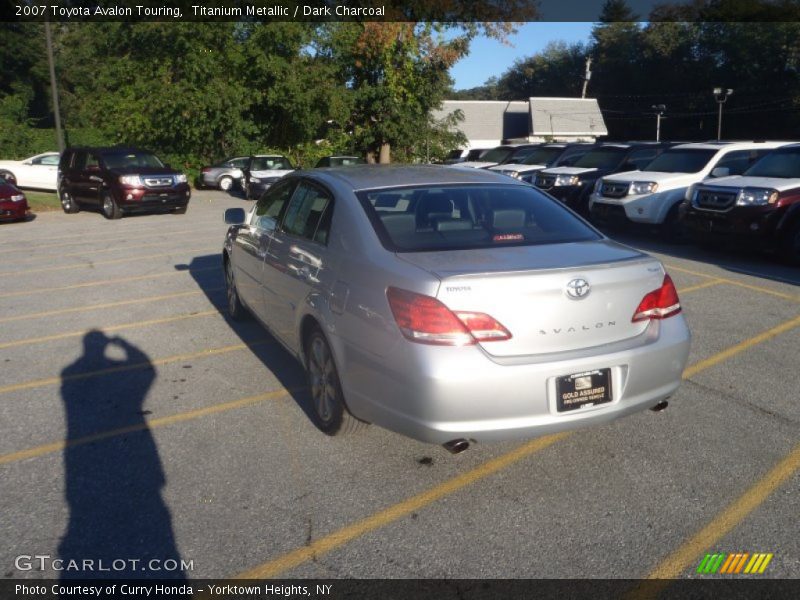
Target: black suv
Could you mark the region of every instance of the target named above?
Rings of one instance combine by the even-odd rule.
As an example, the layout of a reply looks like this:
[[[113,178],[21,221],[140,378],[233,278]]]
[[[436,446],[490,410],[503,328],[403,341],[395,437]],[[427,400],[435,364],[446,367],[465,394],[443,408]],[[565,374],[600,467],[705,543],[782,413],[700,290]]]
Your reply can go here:
[[[590,194],[597,180],[606,175],[619,172],[639,170],[648,164],[662,152],[675,144],[666,142],[640,143],[602,143],[592,148],[570,166],[551,168],[539,171],[534,181],[535,186],[557,198],[582,215],[587,216],[589,212],[588,207]]]
[[[191,194],[186,175],[172,169],[152,153],[141,149],[126,147],[73,147],[65,150],[61,157],[58,174],[58,194],[65,213],[76,213],[83,207],[98,207],[107,219],[119,219],[124,213],[141,212],[168,212],[185,213]]]

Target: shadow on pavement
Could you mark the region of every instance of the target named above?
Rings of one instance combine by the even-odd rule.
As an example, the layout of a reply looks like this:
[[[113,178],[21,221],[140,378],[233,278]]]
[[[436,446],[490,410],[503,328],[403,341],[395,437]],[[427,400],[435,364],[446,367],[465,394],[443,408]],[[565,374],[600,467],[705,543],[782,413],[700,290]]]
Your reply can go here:
[[[66,500],[69,508],[68,526],[58,549],[63,568],[60,573],[61,579],[154,577],[181,580],[185,578],[180,555],[175,542],[170,513],[160,494],[166,482],[156,443],[146,423],[143,406],[149,390],[157,376],[156,370],[144,352],[121,337],[108,338],[102,331],[94,330],[83,336],[83,355],[61,372],[61,395],[66,416],[67,433],[64,454]],[[133,431],[106,440],[69,446],[70,442],[101,432],[123,428]],[[81,374],[95,370],[116,368],[122,371],[100,377],[82,378]],[[136,370],[123,371],[136,364]]]

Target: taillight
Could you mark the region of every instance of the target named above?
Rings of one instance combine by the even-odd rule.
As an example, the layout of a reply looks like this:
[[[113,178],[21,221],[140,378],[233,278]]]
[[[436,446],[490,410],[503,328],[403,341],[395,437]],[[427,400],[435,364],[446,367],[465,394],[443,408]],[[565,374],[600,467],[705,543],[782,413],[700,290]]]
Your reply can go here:
[[[652,291],[645,295],[633,315],[632,322],[653,319],[663,319],[677,314],[681,311],[681,307],[677,292],[673,283],[668,273],[664,278],[662,285],[659,289]]]
[[[437,345],[470,345],[480,342],[497,341],[510,339],[511,335],[499,322],[484,313],[464,312],[453,312],[436,298],[392,287],[388,287],[387,296],[394,317],[401,331],[406,338],[414,342]]]

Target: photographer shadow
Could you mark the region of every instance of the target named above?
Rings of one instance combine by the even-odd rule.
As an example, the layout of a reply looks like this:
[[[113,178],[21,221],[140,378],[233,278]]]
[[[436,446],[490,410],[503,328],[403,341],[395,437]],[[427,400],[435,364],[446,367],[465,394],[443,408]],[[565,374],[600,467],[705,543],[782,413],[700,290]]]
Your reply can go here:
[[[83,355],[61,372],[61,395],[65,411],[67,430],[63,457],[65,470],[65,494],[69,509],[69,523],[59,546],[62,579],[156,577],[160,579],[183,580],[182,562],[175,542],[170,513],[161,495],[166,480],[155,442],[145,420],[144,402],[157,374],[149,358],[142,350],[119,337],[109,338],[102,331],[94,330],[83,336]],[[125,434],[92,439],[97,433],[109,431]],[[104,376],[87,378],[84,373],[105,369]]]

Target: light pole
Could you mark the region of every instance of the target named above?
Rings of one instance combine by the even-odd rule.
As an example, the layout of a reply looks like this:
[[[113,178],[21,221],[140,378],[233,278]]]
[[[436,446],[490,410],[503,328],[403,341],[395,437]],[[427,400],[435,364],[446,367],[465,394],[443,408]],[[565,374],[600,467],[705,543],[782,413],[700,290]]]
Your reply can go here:
[[[663,103],[658,105],[653,105],[651,108],[656,111],[657,122],[656,125],[656,141],[659,142],[660,140],[660,122],[663,115],[666,110],[666,107]]]
[[[723,105],[734,90],[733,89],[729,89],[717,87],[712,90],[716,101],[719,105],[718,122],[717,141],[721,140],[722,120],[722,115]]]

